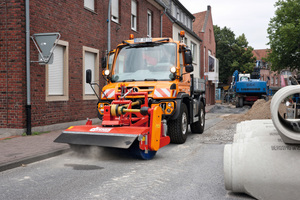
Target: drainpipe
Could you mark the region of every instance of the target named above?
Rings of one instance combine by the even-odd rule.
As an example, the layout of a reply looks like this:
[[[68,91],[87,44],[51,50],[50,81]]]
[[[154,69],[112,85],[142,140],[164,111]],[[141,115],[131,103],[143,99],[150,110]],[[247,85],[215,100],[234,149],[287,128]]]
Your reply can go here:
[[[107,47],[107,52],[110,52],[111,46],[111,36],[110,38],[111,34],[111,0],[109,0],[108,9],[108,17],[107,21],[108,25],[107,31],[108,29],[107,35],[108,33],[107,40],[107,44],[108,42]]]
[[[27,126],[27,130],[26,134],[29,135],[31,135],[31,102],[30,95],[31,97],[30,88],[30,25],[29,0],[25,0],[25,10],[26,28],[26,74],[27,92],[27,98],[26,111],[26,115],[27,121],[26,119]]]

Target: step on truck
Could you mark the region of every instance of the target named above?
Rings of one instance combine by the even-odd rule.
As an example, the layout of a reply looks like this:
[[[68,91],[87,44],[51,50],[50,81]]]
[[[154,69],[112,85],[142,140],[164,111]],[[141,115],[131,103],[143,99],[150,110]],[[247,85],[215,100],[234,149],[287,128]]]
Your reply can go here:
[[[119,148],[127,149],[140,159],[151,159],[161,147],[165,146],[171,142],[179,144],[185,143],[187,136],[189,124],[192,133],[203,134],[205,123],[205,84],[204,80],[199,78],[199,75],[193,74],[192,56],[191,51],[183,41],[175,41],[170,38],[134,38],[130,34],[130,39],[124,41],[108,54],[108,58],[104,62],[105,69],[102,74],[108,83],[102,89],[97,107],[99,117],[102,121],[102,125],[93,125],[89,119],[85,125],[68,127],[54,142],[69,143],[71,147],[86,145]],[[86,70],[86,82],[90,84],[92,88],[96,84],[91,83],[92,71]],[[181,37],[184,38],[184,32],[181,32]]]

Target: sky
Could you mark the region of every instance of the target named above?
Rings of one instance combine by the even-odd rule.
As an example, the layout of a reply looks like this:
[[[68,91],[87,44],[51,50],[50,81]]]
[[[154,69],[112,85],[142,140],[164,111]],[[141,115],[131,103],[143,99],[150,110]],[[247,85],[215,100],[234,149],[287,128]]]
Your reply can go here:
[[[255,49],[264,49],[269,48],[267,35],[267,30],[270,19],[274,17],[276,8],[274,5],[277,0],[179,0],[182,5],[193,14],[207,10],[207,6],[210,5],[211,7],[213,22],[214,25],[217,25],[222,28],[226,26],[226,27],[231,29],[234,33],[236,37],[240,36],[244,33],[250,46],[251,46]]]

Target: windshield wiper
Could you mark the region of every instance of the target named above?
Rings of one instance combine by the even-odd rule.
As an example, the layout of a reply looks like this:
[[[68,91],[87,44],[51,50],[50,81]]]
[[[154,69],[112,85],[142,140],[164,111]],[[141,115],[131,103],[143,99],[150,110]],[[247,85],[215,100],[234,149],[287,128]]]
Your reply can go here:
[[[121,82],[133,82],[137,80],[134,79],[126,79]]]
[[[144,81],[157,81],[157,79],[151,78],[146,78],[148,79],[144,79]]]

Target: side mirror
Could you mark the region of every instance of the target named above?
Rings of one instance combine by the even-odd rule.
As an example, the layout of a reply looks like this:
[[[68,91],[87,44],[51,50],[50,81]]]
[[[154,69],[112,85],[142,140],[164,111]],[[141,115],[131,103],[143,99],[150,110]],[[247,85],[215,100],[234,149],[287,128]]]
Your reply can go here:
[[[101,60],[101,62],[102,68],[106,68],[107,64],[106,56],[105,58],[104,56]]]
[[[188,49],[187,49],[184,54],[185,58],[185,64],[188,65],[192,64],[192,62],[193,60],[191,51]]]
[[[190,73],[194,71],[193,65],[190,64],[185,66],[185,71],[188,73]]]
[[[86,83],[91,84],[92,75],[92,71],[89,69],[87,70],[86,71]]]

